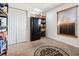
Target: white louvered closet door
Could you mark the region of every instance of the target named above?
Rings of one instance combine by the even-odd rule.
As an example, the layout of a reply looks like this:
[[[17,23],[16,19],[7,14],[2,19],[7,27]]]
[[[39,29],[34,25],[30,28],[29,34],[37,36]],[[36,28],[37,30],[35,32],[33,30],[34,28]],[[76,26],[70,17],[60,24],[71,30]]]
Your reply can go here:
[[[26,41],[26,36],[27,38],[26,33],[27,33],[26,30],[27,32],[26,27],[26,18],[27,14],[26,16],[26,11],[24,11],[12,8],[9,8],[8,17],[8,43],[9,45],[12,44],[18,43]]]

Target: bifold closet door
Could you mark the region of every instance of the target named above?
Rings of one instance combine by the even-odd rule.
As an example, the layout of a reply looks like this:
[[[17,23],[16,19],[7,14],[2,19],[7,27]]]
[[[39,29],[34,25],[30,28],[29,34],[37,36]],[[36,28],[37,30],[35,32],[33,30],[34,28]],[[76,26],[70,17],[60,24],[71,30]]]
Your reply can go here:
[[[12,44],[18,43],[26,41],[26,36],[27,38],[26,33],[27,33],[26,30],[27,32],[26,27],[26,18],[27,14],[26,16],[26,11],[18,10],[20,9],[9,8],[8,13],[8,43],[9,45]]]
[[[26,33],[27,33],[26,30],[27,32],[26,27],[26,11],[16,10],[18,11],[17,14],[18,12],[17,16],[18,14],[17,23],[17,43],[23,42],[26,41],[26,36],[27,38]]]
[[[15,9],[13,9],[9,8],[8,13],[8,40],[7,38],[9,46],[11,44],[15,44],[16,43],[16,39],[17,35],[16,36],[17,31],[16,27],[17,29],[17,22],[16,21],[17,17]]]

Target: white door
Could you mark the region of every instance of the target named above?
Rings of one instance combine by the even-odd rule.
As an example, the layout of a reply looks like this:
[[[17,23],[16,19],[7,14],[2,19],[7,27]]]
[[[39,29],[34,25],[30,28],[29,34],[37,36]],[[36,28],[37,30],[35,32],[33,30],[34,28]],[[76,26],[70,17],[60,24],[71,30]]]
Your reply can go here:
[[[9,8],[8,12],[9,10],[8,15],[8,43],[9,45],[12,44],[18,43],[26,41],[26,30],[27,32],[26,27],[26,18],[27,14],[26,16],[26,11],[24,11],[12,8]]]
[[[16,20],[17,16],[15,10],[10,8],[9,7],[8,14],[8,37],[7,41],[8,39],[8,44],[15,44],[16,42],[16,34],[17,32],[16,30],[17,26],[16,28],[17,23]]]
[[[18,10],[18,14],[17,23],[17,43],[26,41],[26,11],[24,11]]]

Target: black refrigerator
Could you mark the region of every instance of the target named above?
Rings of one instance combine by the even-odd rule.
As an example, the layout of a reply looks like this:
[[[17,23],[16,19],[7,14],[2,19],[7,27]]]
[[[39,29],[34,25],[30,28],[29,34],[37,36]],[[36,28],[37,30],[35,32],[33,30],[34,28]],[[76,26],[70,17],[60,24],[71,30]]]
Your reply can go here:
[[[30,20],[30,40],[32,41],[39,40],[41,35],[40,28],[39,18],[31,17]]]

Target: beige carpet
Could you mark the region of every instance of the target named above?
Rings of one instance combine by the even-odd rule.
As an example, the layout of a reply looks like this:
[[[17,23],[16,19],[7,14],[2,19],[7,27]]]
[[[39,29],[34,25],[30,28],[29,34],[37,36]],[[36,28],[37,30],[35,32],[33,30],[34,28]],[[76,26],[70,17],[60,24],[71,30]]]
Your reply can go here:
[[[41,38],[41,39],[36,41],[30,42],[25,42],[12,45],[9,45],[8,47],[8,51],[7,55],[10,56],[33,56],[35,51],[38,47],[50,45],[48,46],[54,46],[58,47],[62,49],[70,55],[73,56],[79,56],[79,48],[74,47],[60,42],[56,41],[52,39],[45,38]]]

